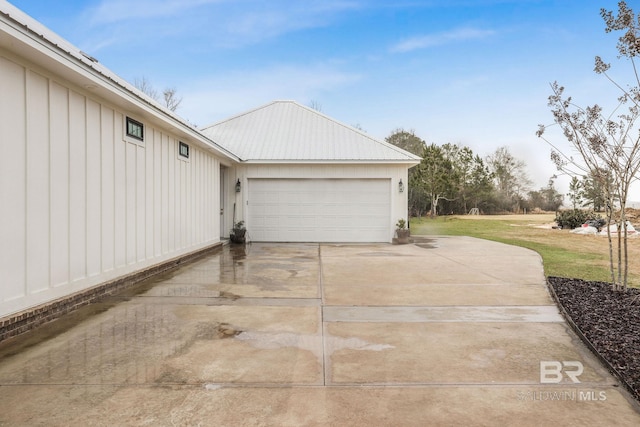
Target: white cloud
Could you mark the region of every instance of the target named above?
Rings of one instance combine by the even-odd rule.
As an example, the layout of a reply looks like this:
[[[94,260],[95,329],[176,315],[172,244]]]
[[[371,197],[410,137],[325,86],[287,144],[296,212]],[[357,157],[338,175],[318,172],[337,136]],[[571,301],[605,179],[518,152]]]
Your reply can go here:
[[[224,0],[138,0],[134,1],[128,0],[104,0],[95,7],[89,10],[87,14],[90,25],[98,25],[111,24],[126,21],[179,15],[190,9],[208,4],[219,3]]]
[[[460,28],[446,32],[434,34],[412,37],[400,42],[392,47],[390,51],[400,53],[437,46],[471,40],[482,39],[494,35],[496,32],[492,30],[487,30],[471,28]]]
[[[308,66],[289,65],[241,72],[230,70],[222,75],[212,75],[204,79],[190,82],[188,86],[180,84],[180,93],[183,97],[183,102],[179,111],[180,115],[201,127],[275,100],[294,100],[305,105],[314,99],[321,99],[323,93],[345,87],[361,79],[360,75],[339,70],[329,65],[319,64]]]
[[[201,0],[103,0],[96,6],[86,11],[82,18],[90,33],[102,32],[119,35],[97,35],[121,44],[128,43],[133,39],[140,43],[147,39],[159,42],[163,36],[197,39],[199,43],[222,47],[236,47],[255,43],[299,30],[330,25],[344,13],[361,7],[357,1],[351,0]],[[104,45],[99,40],[94,45]]]
[[[356,1],[330,0],[272,0],[268,1],[260,0],[247,0],[242,6],[228,5],[224,11],[224,19],[219,21],[219,27],[211,31],[216,35],[212,39],[216,45],[226,47],[237,47],[257,43],[302,30],[329,26],[341,18],[344,13],[355,10],[360,7]]]

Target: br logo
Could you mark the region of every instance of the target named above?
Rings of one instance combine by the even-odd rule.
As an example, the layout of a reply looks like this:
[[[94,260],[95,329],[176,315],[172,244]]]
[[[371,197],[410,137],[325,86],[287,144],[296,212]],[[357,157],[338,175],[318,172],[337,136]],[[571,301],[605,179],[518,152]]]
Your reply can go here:
[[[558,383],[562,382],[564,376],[568,377],[573,383],[580,383],[578,377],[583,373],[584,369],[583,364],[578,361],[565,361],[561,362],[557,361],[540,361],[540,383]]]

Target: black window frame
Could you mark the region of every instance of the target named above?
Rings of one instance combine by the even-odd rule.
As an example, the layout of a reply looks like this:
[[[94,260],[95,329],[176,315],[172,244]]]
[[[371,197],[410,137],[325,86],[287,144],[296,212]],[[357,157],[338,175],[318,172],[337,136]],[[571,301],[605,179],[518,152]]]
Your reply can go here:
[[[125,126],[126,126],[125,132],[127,137],[134,139],[138,141],[144,141],[144,124],[128,116],[126,118],[126,122]],[[130,125],[136,126],[139,127],[141,136],[139,136],[136,134],[130,132]]]
[[[190,153],[190,149],[189,145],[181,141],[179,141],[178,151],[178,155],[183,158],[188,159],[189,159]],[[186,148],[186,154],[184,153],[183,152],[183,148]]]

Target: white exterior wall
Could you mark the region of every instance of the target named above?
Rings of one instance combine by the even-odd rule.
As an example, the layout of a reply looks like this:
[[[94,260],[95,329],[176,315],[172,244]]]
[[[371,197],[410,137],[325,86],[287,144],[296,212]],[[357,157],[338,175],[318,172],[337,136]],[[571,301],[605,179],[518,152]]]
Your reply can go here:
[[[182,141],[190,145],[189,161],[178,159],[178,140],[162,128],[102,101],[93,95],[43,71],[25,64],[0,49],[0,222],[0,317],[52,300],[218,242],[220,238],[220,160],[187,140]],[[128,115],[145,124],[145,146],[123,141],[124,116]]]
[[[389,228],[389,242],[393,240],[398,219],[407,219],[408,213],[408,186],[407,177],[408,173],[406,165],[380,165],[370,164],[366,165],[346,164],[282,164],[278,165],[260,164],[247,164],[235,170],[236,176],[234,180],[240,178],[242,185],[242,191],[235,196],[237,209],[236,214],[237,220],[247,220],[249,216],[245,214],[245,210],[252,203],[248,199],[248,179],[255,178],[342,179],[365,179],[369,178],[390,179],[391,191],[391,208]],[[406,191],[400,193],[397,186],[401,178]],[[251,234],[251,224],[247,222],[246,227]]]

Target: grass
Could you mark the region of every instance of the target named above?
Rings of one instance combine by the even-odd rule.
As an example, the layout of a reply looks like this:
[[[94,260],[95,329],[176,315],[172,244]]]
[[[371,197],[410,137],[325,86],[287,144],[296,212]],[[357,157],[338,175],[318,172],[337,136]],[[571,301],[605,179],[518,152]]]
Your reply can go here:
[[[412,235],[435,235],[468,236],[490,240],[531,249],[540,254],[543,260],[545,275],[610,282],[608,247],[607,237],[574,234],[566,230],[554,230],[549,227],[556,216],[552,214],[528,215],[464,216],[446,216],[433,219],[425,218],[412,218],[410,225]],[[640,284],[640,240],[629,238],[629,284],[633,286]]]

